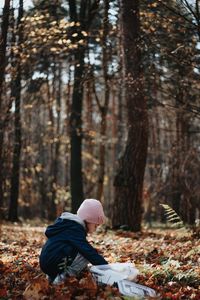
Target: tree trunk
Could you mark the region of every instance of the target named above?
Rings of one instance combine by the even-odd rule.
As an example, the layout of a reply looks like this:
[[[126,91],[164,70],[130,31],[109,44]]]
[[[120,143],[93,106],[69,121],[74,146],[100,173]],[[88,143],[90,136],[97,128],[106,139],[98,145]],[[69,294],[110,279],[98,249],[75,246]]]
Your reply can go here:
[[[82,170],[82,112],[83,90],[83,82],[84,66],[85,48],[81,46],[76,52],[74,56],[75,62],[74,69],[74,82],[72,95],[72,99],[70,119],[70,142],[71,146],[70,151],[70,179],[71,201],[71,209],[73,213],[75,213],[84,199],[83,191]],[[79,18],[82,27],[84,22],[84,18],[86,11],[82,9],[85,5],[84,1],[81,1],[80,6],[80,12],[78,15],[77,10],[78,10],[77,3],[74,1],[69,0],[70,18],[72,22],[77,22]]]
[[[102,199],[104,189],[104,185],[105,167],[105,153],[106,149],[105,144],[106,131],[107,125],[106,116],[106,112],[102,112],[101,114],[100,133],[101,138],[100,142],[99,153],[99,168],[98,173],[97,192],[97,199],[100,200]],[[104,108],[103,111],[105,111]]]
[[[84,61],[85,49],[80,49],[75,55],[75,60],[76,64],[75,66],[74,83],[71,108],[70,125],[71,156],[70,167],[71,188],[72,208],[72,212],[75,213],[84,199],[83,191],[82,170],[82,121],[81,117],[82,113],[83,88]]]
[[[5,0],[3,11],[2,21],[1,28],[0,49],[0,146],[0,197],[0,217],[4,217],[1,209],[3,208],[3,154],[4,134],[4,129],[3,123],[4,125],[2,110],[2,104],[3,84],[5,76],[6,58],[6,52],[7,36],[9,24],[10,6],[10,0]]]
[[[107,41],[109,29],[109,20],[108,16],[109,6],[109,2],[108,0],[104,0],[104,9],[103,30],[102,43],[103,51],[102,49],[103,55],[103,74],[105,87],[103,88],[105,89],[104,94],[104,103],[102,107],[100,106],[101,119],[100,130],[100,137],[101,135],[99,154],[99,173],[98,178],[97,195],[97,199],[101,200],[103,195],[104,187],[105,165],[105,153],[106,149],[105,144],[105,140],[107,125],[107,119],[106,119],[108,108],[110,93],[108,78],[108,50]]]
[[[112,220],[113,226],[126,224],[128,228],[134,231],[141,231],[142,205],[143,183],[147,153],[148,135],[148,123],[146,101],[143,92],[143,82],[141,64],[141,51],[138,42],[140,32],[139,15],[139,1],[135,0],[121,0],[121,4],[123,31],[124,62],[125,68],[125,92],[128,121],[128,137],[125,152],[119,163],[119,168],[114,181],[115,189],[115,200]]]
[[[86,51],[86,47],[80,46],[74,56],[75,59],[74,82],[72,97],[71,113],[70,120],[70,136],[71,148],[70,175],[71,179],[70,184],[72,204],[71,206],[72,212],[75,213],[82,202],[84,198],[83,188],[82,171],[82,113],[83,91],[83,84],[84,66],[85,68],[84,60]],[[95,16],[97,12],[100,0],[92,1],[94,2],[84,0],[80,1],[79,14],[77,13],[78,9],[78,5],[76,1],[69,0],[69,4],[70,18],[72,22],[80,22],[79,31],[83,30],[88,31],[92,21]],[[80,33],[78,30],[78,37]]]
[[[56,216],[55,192],[54,179],[54,161],[55,157],[54,134],[55,125],[54,118],[53,109],[54,103],[54,99],[55,79],[55,74],[54,75],[54,79],[52,85],[49,79],[49,74],[47,74],[47,84],[48,104],[48,110],[50,125],[49,129],[50,127],[49,137],[52,142],[50,143],[49,156],[50,161],[49,162],[49,171],[50,175],[48,179],[49,198],[48,201],[48,220],[54,220]],[[52,86],[52,90],[54,91],[51,91],[51,85]],[[55,73],[55,69],[54,68],[54,73]]]
[[[6,60],[6,51],[7,37],[9,24],[10,8],[10,0],[5,0],[3,11],[2,21],[1,30],[0,49],[0,110],[1,112],[2,102],[2,91],[5,74]]]
[[[91,68],[89,72],[88,77],[86,84],[86,106],[84,119],[85,119],[86,124],[85,126],[87,134],[87,138],[85,142],[85,149],[87,149],[87,153],[89,153],[90,157],[93,158],[94,156],[94,139],[93,134],[94,134],[93,113],[93,96],[94,78],[93,73],[92,66],[89,67]],[[85,193],[86,193],[88,198],[92,198],[96,189],[96,188],[92,179],[88,181],[86,187]],[[84,161],[84,168],[85,172],[90,172],[94,167],[94,163],[93,159],[88,159]],[[88,59],[89,61],[89,56]]]
[[[56,100],[56,124],[52,127],[52,131],[55,127],[55,134],[53,133],[52,132],[53,136],[54,142],[52,145],[54,151],[52,151],[51,166],[51,191],[52,195],[51,197],[50,204],[49,219],[55,219],[56,215],[56,201],[58,186],[58,166],[59,162],[60,144],[60,124],[61,98],[61,66],[59,63],[58,67],[55,62],[54,70],[53,91],[53,96]]]
[[[14,121],[15,129],[14,144],[13,159],[13,163],[11,179],[11,187],[10,202],[8,219],[11,221],[18,221],[18,207],[19,187],[20,167],[21,141],[21,114],[20,110],[21,102],[21,64],[20,57],[18,54],[16,58],[17,59],[16,64],[17,65],[16,70],[16,77],[14,81],[13,91],[11,93],[15,98],[15,123]],[[19,3],[18,27],[18,35],[19,33],[18,45],[20,48],[23,38],[23,31],[21,25],[21,20],[23,16],[23,0],[20,0]]]

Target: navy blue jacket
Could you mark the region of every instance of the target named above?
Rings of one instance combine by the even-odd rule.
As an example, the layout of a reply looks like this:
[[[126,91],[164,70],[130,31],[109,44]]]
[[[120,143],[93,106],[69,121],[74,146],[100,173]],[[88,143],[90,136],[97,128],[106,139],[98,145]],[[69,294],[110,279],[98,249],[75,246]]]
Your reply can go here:
[[[79,252],[84,257],[92,264],[95,265],[101,265],[109,263],[87,242],[86,237],[87,233],[84,225],[76,221],[77,216],[69,213],[72,217],[69,219],[58,218],[53,225],[48,226],[45,233],[48,239],[42,249],[40,256],[40,266],[43,272],[49,275],[53,280],[61,271],[58,265],[63,262],[64,257],[72,261],[69,264],[69,266]],[[76,218],[73,221],[73,215]]]

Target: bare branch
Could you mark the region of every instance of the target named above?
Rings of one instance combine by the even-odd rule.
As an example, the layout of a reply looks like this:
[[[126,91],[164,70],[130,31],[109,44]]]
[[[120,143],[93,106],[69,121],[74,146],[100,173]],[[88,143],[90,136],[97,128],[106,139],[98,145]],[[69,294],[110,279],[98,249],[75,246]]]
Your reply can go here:
[[[195,24],[189,19],[184,15],[182,14],[178,11],[169,6],[165,3],[161,1],[160,0],[161,5],[162,5],[170,11],[176,15],[177,15],[182,18],[186,21],[191,25],[196,28],[198,27],[197,24]]]
[[[191,6],[188,2],[187,0],[182,0],[181,2],[186,9],[192,14],[197,22],[198,24],[198,17],[195,12],[195,10],[194,12]]]

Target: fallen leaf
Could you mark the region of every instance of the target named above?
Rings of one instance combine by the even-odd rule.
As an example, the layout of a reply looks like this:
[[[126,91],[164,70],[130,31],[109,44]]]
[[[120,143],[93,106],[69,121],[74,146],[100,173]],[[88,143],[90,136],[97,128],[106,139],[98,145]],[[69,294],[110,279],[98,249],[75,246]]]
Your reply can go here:
[[[42,295],[43,297],[47,291],[49,287],[48,281],[46,279],[42,278],[36,278],[29,284],[23,294],[24,298],[24,299],[31,300],[37,300],[41,299]]]
[[[3,289],[0,289],[0,297],[6,297],[7,295],[7,291],[4,287]]]
[[[97,288],[97,285],[92,276],[91,273],[88,273],[87,277],[82,278],[79,282],[79,286],[82,288],[91,290],[95,290],[96,292]]]

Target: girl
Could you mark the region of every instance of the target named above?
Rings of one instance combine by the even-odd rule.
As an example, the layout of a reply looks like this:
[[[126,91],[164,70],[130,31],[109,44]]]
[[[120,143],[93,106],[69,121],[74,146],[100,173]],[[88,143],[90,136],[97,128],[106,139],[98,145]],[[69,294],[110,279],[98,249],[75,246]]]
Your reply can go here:
[[[76,214],[65,212],[58,218],[53,225],[48,226],[45,233],[48,239],[42,249],[40,256],[40,266],[43,272],[47,274],[50,282],[59,283],[65,280],[66,276],[76,276],[86,267],[89,262],[94,265],[98,265],[109,264],[88,242],[86,238],[87,233],[93,233],[99,225],[104,223],[105,217],[102,205],[99,200],[91,199],[87,199],[83,201]]]

